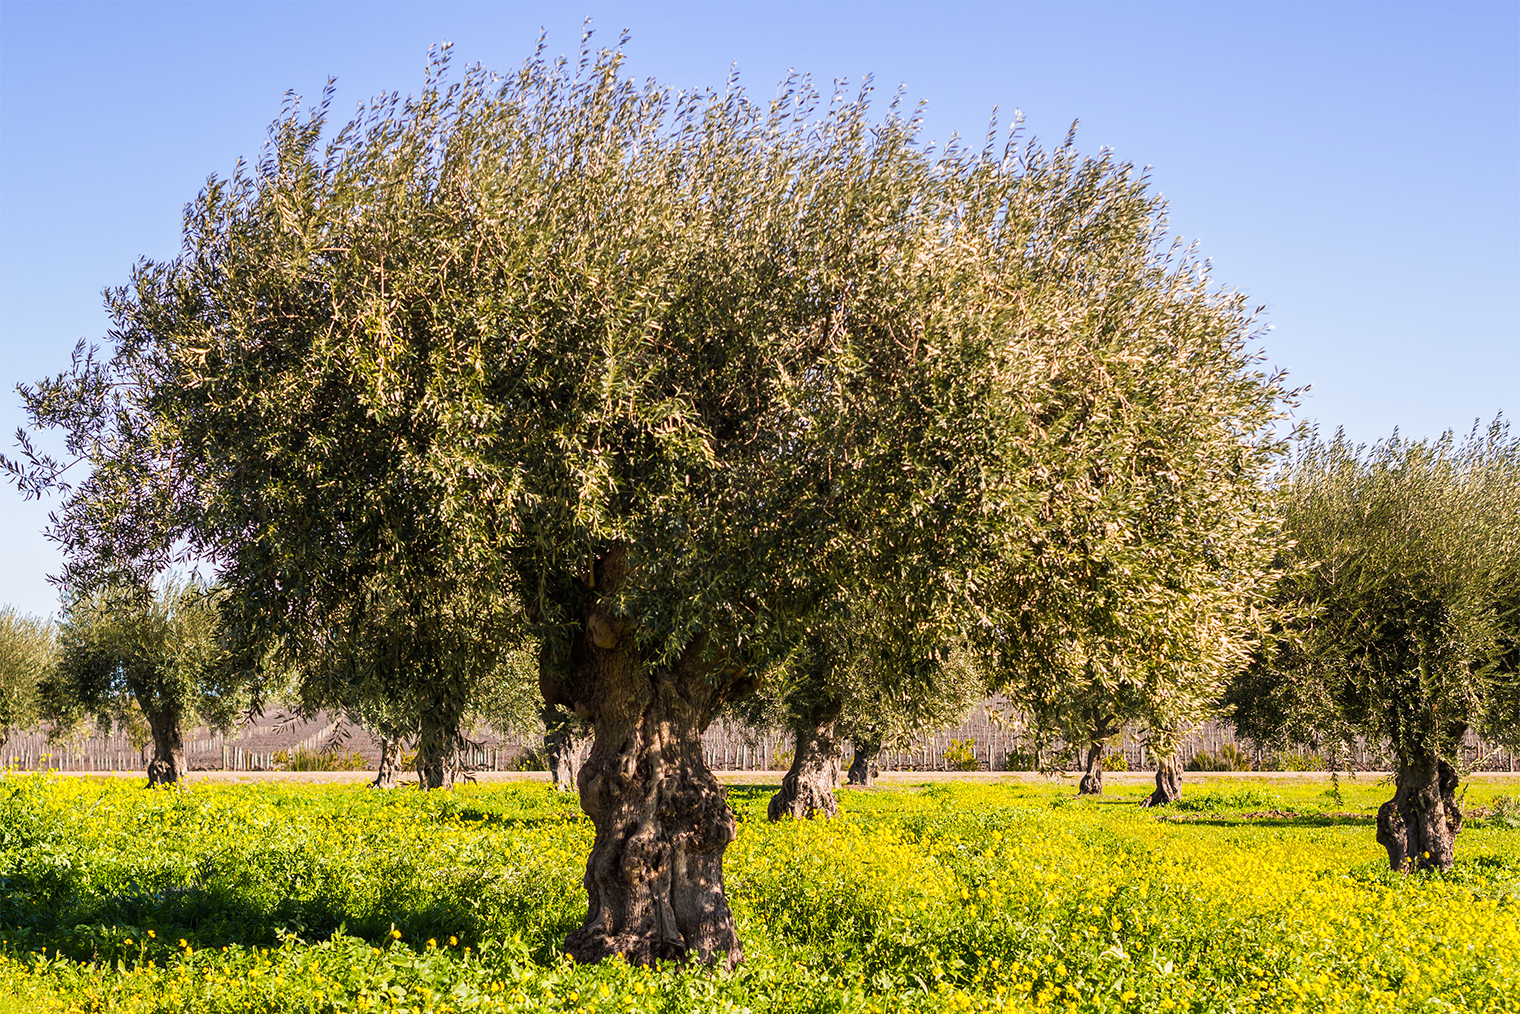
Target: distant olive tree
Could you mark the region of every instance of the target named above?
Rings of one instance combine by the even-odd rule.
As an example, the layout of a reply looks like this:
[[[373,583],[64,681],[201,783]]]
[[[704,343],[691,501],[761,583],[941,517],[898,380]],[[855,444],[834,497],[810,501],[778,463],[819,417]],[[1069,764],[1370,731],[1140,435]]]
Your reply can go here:
[[[1450,868],[1463,819],[1458,796],[1462,737],[1471,728],[1511,747],[1520,741],[1516,643],[1520,620],[1520,443],[1500,419],[1485,431],[1475,430],[1464,440],[1413,441],[1395,436],[1369,446],[1351,445],[1340,432],[1328,443],[1309,437],[1276,486],[1289,542],[1275,604],[1276,628],[1228,694],[1240,732],[1262,743],[1316,741],[1325,749],[1349,748],[1359,735],[1388,743],[1395,762],[1395,795],[1379,810],[1377,835],[1394,869]]]
[[[868,603],[856,602],[853,609],[842,606],[817,616],[780,664],[765,672],[758,691],[733,705],[733,715],[754,731],[785,730],[794,742],[791,765],[767,809],[770,820],[836,815],[835,789],[843,773],[844,743],[852,742],[855,752],[851,781],[869,785],[877,756],[883,748],[899,746],[920,734],[960,722],[987,690],[964,651],[902,638],[900,631],[875,623]]]
[[[0,747],[14,730],[32,728],[40,718],[39,684],[49,675],[55,656],[55,633],[53,623],[20,613],[11,606],[0,608]]]
[[[45,713],[65,726],[89,716],[103,729],[131,724],[133,709],[139,709],[150,730],[155,752],[148,768],[149,785],[172,785],[185,774],[183,730],[193,720],[225,731],[241,717],[247,704],[246,683],[223,645],[218,607],[219,593],[195,583],[168,582],[157,589],[113,585],[67,602],[59,629],[57,662],[40,688]]]

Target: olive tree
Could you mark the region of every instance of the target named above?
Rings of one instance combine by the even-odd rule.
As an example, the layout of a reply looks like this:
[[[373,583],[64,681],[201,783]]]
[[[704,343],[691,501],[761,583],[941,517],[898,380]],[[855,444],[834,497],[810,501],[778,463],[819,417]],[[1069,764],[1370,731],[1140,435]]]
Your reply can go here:
[[[830,817],[837,813],[835,790],[842,773],[845,742],[851,742],[855,750],[851,781],[869,785],[876,755],[886,746],[897,746],[926,731],[957,723],[985,694],[985,686],[964,650],[953,650],[941,644],[903,642],[897,630],[874,623],[869,603],[857,603],[853,610],[843,606],[815,618],[782,662],[766,672],[759,691],[733,706],[733,716],[754,730],[784,729],[792,735],[794,749],[789,769],[768,807],[768,819]]]
[[[150,729],[155,754],[148,767],[149,785],[175,785],[186,771],[182,729],[193,718],[224,731],[243,715],[246,682],[238,674],[221,640],[217,593],[195,583],[168,582],[157,590],[116,584],[68,601],[59,629],[57,662],[40,687],[47,715],[66,726],[88,715],[102,728],[130,724],[133,708],[138,710]]]
[[[1153,803],[1172,802],[1180,792],[1175,750],[1182,736],[1214,714],[1228,679],[1248,661],[1261,625],[1260,613],[1274,584],[1278,523],[1265,481],[1287,446],[1274,427],[1296,395],[1283,389],[1284,375],[1265,373],[1247,342],[1255,333],[1238,295],[1209,289],[1206,265],[1187,263],[1162,286],[1150,261],[1139,258],[1106,274],[1068,268],[1054,275],[1069,292],[1085,293],[1105,311],[1076,327],[1060,370],[1043,382],[1035,426],[1048,435],[1054,450],[1039,460],[1030,522],[1020,530],[1022,541],[988,589],[989,621],[974,642],[995,686],[1030,720],[1037,745],[1048,746],[1057,738],[1086,755],[1081,792],[1100,792],[1102,745],[1132,719],[1143,724],[1159,769]]]
[[[4,744],[13,730],[31,728],[40,718],[39,684],[46,678],[54,659],[55,647],[54,627],[52,623],[21,613],[11,606],[0,608],[0,747]]]
[[[1486,431],[1475,430],[1464,440],[1415,441],[1396,436],[1369,446],[1351,445],[1340,432],[1328,444],[1311,435],[1276,483],[1288,544],[1275,603],[1273,633],[1229,692],[1239,731],[1259,742],[1309,741],[1350,747],[1358,735],[1387,742],[1396,764],[1394,797],[1378,810],[1377,835],[1394,870],[1450,868],[1463,819],[1457,795],[1463,735],[1472,727],[1508,746],[1520,741],[1516,686],[1517,589],[1520,585],[1520,444],[1498,420]]]
[[[578,776],[581,804],[597,828],[585,879],[589,915],[564,946],[578,960],[740,959],[742,951],[723,889],[722,856],[737,827],[722,787],[702,763],[701,731],[799,642],[826,602],[864,603],[906,643],[953,643],[974,629],[1010,626],[998,581],[1037,545],[1039,504],[1089,394],[1193,383],[1184,427],[1210,426],[1243,475],[1255,468],[1259,428],[1281,393],[1244,350],[1251,326],[1239,296],[1210,290],[1193,262],[1168,250],[1161,204],[1132,166],[1062,147],[928,148],[899,102],[873,118],[868,91],[826,100],[796,78],[765,102],[739,89],[685,93],[624,77],[619,51],[589,52],[573,65],[536,56],[504,78],[474,68],[452,85],[440,59],[417,97],[384,99],[326,136],[327,105],[281,117],[260,160],[210,184],[186,212],[183,252],[171,262],[142,264],[112,302],[116,352],[163,368],[144,404],[196,483],[198,511],[188,538],[218,564],[239,639],[286,638],[363,664],[311,667],[312,693],[403,695],[444,732],[507,647],[537,637],[543,700],[593,724],[593,747]]]

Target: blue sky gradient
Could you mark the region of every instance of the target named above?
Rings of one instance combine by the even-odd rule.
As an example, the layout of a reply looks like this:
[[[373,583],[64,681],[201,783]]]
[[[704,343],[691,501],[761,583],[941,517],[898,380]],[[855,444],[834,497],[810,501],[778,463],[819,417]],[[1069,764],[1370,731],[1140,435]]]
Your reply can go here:
[[[721,87],[733,66],[749,91],[766,97],[793,67],[823,83],[873,74],[883,101],[899,85],[926,104],[927,137],[941,141],[954,131],[980,143],[994,105],[1005,127],[1023,109],[1026,133],[1054,143],[1079,119],[1078,146],[1151,167],[1155,187],[1173,202],[1172,227],[1214,260],[1214,279],[1247,292],[1274,328],[1265,345],[1270,362],[1312,388],[1300,414],[1368,441],[1392,432],[1431,437],[1514,408],[1520,384],[1520,3],[553,4],[345,3],[106,4],[0,2],[0,434],[8,453],[22,417],[13,385],[61,370],[75,341],[104,334],[100,289],[124,283],[134,260],[176,254],[182,208],[212,174],[228,174],[239,156],[254,157],[288,89],[315,100],[329,75],[337,78],[339,118],[371,95],[419,88],[429,45],[451,40],[457,63],[513,70],[546,29],[550,52],[574,54],[586,16],[605,45],[630,28],[629,70],[680,87]],[[40,533],[48,506],[24,502],[9,485],[0,491],[0,601],[43,615],[57,607],[44,577],[59,561]]]

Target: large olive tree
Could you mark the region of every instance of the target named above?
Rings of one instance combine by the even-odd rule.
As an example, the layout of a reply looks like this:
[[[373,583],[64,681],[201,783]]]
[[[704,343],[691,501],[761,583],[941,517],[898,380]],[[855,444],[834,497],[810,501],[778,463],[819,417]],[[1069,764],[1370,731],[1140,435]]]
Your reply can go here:
[[[1101,747],[1131,719],[1144,725],[1158,765],[1156,804],[1174,801],[1180,791],[1175,749],[1181,737],[1214,713],[1229,677],[1247,662],[1261,626],[1260,610],[1278,575],[1274,563],[1278,526],[1265,480],[1287,447],[1274,428],[1294,394],[1283,390],[1283,375],[1265,373],[1245,343],[1251,332],[1238,295],[1210,290],[1206,266],[1180,259],[1162,285],[1152,260],[1137,256],[1100,272],[1055,256],[1051,280],[1096,307],[1074,324],[1058,369],[1043,381],[1033,426],[1047,435],[1053,450],[1041,456],[1022,541],[987,591],[991,621],[976,640],[992,681],[1032,723],[1037,747],[1058,738],[1086,755],[1081,792],[1101,792]]]
[[[1253,369],[1240,297],[1211,291],[1188,258],[1169,258],[1160,203],[1130,166],[1060,148],[925,148],[914,116],[897,105],[873,119],[867,93],[825,101],[800,79],[759,103],[732,83],[724,92],[684,93],[623,77],[618,52],[586,53],[576,65],[534,57],[505,79],[474,70],[449,85],[440,62],[417,98],[384,100],[325,140],[326,108],[281,118],[260,161],[210,185],[188,210],[182,255],[140,268],[112,304],[118,355],[147,357],[166,371],[147,402],[200,491],[193,541],[219,563],[241,635],[350,649],[371,628],[370,665],[310,667],[321,678],[427,702],[424,715],[451,717],[524,630],[542,642],[538,680],[544,700],[593,723],[595,741],[579,776],[581,804],[597,827],[586,876],[589,916],[564,946],[578,960],[741,957],[721,870],[737,824],[701,755],[701,730],[799,640],[824,603],[864,601],[908,643],[952,642],[973,628],[1009,628],[997,581],[1031,551],[1042,491],[1070,458],[1073,410],[1088,394],[1197,382],[1183,427],[1208,426],[1231,451],[1226,463],[1249,477],[1278,387]]]
[[[1450,868],[1463,818],[1457,798],[1461,740],[1470,727],[1513,747],[1520,739],[1516,644],[1520,618],[1520,443],[1498,422],[1458,442],[1449,434],[1433,442],[1394,437],[1370,446],[1353,446],[1339,433],[1328,444],[1310,436],[1276,485],[1289,544],[1276,597],[1274,633],[1230,690],[1239,730],[1260,742],[1308,741],[1350,747],[1358,735],[1387,743],[1396,762],[1394,797],[1379,810],[1377,835],[1394,869]]]

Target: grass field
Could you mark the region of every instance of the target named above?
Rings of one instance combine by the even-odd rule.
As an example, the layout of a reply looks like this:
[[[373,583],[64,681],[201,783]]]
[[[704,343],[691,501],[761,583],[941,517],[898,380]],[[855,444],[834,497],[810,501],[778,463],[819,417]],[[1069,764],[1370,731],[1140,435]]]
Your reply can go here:
[[[725,868],[747,961],[731,974],[704,968],[572,967],[556,950],[585,912],[580,876],[593,831],[574,802],[539,783],[491,783],[447,793],[377,792],[340,784],[193,784],[185,791],[146,791],[133,781],[39,776],[0,777],[0,1011],[581,1011],[605,1014],[658,1011],[1520,1011],[1520,829],[1495,800],[1520,793],[1520,778],[1473,781],[1455,869],[1443,875],[1393,876],[1374,837],[1373,813],[1391,789],[1367,779],[1342,781],[1339,801],[1327,779],[1188,778],[1183,804],[1161,813],[1135,807],[1145,788],[1130,780],[1099,801],[1073,799],[1070,787],[1034,782],[943,782],[843,792],[840,819],[771,825],[763,819],[770,786],[733,785],[730,799],[743,821]]]

